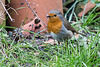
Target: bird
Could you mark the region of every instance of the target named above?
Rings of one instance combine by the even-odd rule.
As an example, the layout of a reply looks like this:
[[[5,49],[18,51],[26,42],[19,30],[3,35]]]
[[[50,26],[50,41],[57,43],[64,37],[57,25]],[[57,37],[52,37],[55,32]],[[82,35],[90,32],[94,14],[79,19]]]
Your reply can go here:
[[[67,20],[66,17],[65,19],[63,15],[59,10],[53,9],[52,10],[51,9],[47,15],[47,18],[49,18],[47,25],[47,31],[49,32],[53,39],[58,41],[59,42],[63,42],[67,40],[72,38],[74,33],[80,34],[84,36],[86,36],[84,34],[80,33],[74,29],[71,25]]]

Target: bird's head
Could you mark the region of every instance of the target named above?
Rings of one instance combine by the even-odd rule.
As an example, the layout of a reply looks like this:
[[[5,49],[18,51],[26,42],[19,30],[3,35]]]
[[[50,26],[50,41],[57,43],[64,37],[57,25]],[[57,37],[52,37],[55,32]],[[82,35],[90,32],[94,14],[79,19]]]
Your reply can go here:
[[[54,9],[52,10],[48,13],[47,18],[49,18],[49,21],[53,22],[61,20],[63,17],[62,13],[59,11]]]

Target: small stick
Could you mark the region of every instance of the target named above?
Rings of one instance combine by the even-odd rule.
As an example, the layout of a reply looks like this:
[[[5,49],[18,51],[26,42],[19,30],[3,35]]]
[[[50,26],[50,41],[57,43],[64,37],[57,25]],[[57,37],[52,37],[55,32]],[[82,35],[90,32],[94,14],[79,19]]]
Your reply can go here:
[[[17,11],[15,11],[17,10],[11,7],[10,6],[7,10],[7,11],[11,9],[14,10],[17,15],[18,15]]]
[[[27,1],[28,0],[25,0],[27,5],[28,5],[28,6],[37,17],[43,24],[45,24],[46,27],[48,25],[42,21],[36,13],[32,8]]]
[[[100,32],[100,30],[89,30],[92,32]]]
[[[2,51],[3,53],[6,57],[7,59],[8,57],[5,52],[3,45],[1,44]]]
[[[11,21],[14,22],[14,18],[13,20],[12,18],[6,9],[2,1],[0,0],[1,4],[8,15]]]

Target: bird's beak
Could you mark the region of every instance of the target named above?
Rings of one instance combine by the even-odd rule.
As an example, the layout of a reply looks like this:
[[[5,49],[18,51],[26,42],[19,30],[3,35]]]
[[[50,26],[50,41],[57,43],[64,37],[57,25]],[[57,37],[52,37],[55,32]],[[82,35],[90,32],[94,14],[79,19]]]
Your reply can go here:
[[[47,17],[46,15],[47,18],[52,17],[48,15]]]
[[[51,16],[47,14],[46,18],[47,16],[47,18],[51,17]]]

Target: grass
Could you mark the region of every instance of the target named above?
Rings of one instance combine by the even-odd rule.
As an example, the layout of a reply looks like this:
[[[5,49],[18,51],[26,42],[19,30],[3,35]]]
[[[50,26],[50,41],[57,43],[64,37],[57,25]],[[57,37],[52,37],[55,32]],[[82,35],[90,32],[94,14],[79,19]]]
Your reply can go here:
[[[5,34],[0,36],[2,36],[1,43],[3,46],[3,50],[5,51],[5,55],[4,53],[1,49],[0,54],[0,66],[17,67],[21,67],[19,66],[25,67],[23,66],[30,67],[83,67],[81,66],[86,67],[92,67],[90,66],[99,67],[100,65],[100,45],[99,41],[100,41],[98,36],[99,32],[95,37],[92,36],[88,37],[88,40],[91,40],[87,43],[89,44],[87,44],[82,41],[78,41],[81,39],[77,39],[77,42],[73,40],[74,41],[69,41],[69,44],[67,48],[66,43],[63,43],[63,46],[53,45],[47,44],[43,44],[46,46],[42,47],[36,45],[38,44],[34,44],[37,46],[32,47],[33,43],[29,43],[28,41],[24,39],[23,41],[24,41],[23,43],[19,42],[15,44],[14,42],[13,45],[12,42],[14,41],[7,38],[7,37],[5,33],[2,34]],[[13,46],[9,45],[7,44],[12,44],[12,45]],[[72,46],[74,45],[76,44],[76,46]],[[6,56],[7,54],[7,58]]]
[[[87,37],[82,37],[82,36],[77,39],[76,40],[74,36],[72,39],[73,40],[69,40],[69,44],[67,48],[66,43],[63,43],[63,46],[56,45],[44,44],[45,46],[41,47],[43,46],[39,46],[36,44],[34,44],[32,40],[35,40],[33,39],[29,42],[28,40],[24,38],[20,38],[20,41],[16,43],[15,44],[13,39],[12,41],[7,34],[6,30],[2,27],[1,29],[0,27],[0,41],[1,39],[0,44],[1,44],[0,47],[1,47],[0,54],[0,66],[5,67],[5,66],[10,67],[83,67],[81,66],[86,67],[99,67],[100,65],[100,36],[99,37],[100,32],[99,32],[94,36],[90,35]],[[91,33],[89,34],[94,34],[92,33],[88,30]],[[31,45],[36,45],[34,46]]]
[[[81,37],[77,38],[74,35],[73,38],[67,43],[69,43],[68,47],[66,42],[62,43],[63,46],[55,45],[48,44],[42,43],[44,46],[37,45],[34,40],[35,40],[34,37],[32,39],[28,40],[27,39],[23,37],[19,38],[19,41],[17,42],[15,42],[15,39],[11,37],[7,34],[8,32],[3,28],[14,28],[15,30],[15,27],[11,27],[0,25],[0,66],[3,67],[99,67],[100,65],[100,33],[99,20],[100,20],[98,16],[98,18],[94,18],[99,14],[99,12],[97,13],[95,12],[95,8],[88,14],[90,15],[84,16],[84,14],[80,22],[78,19],[79,19],[74,12],[71,15],[72,18],[72,15],[75,15],[77,22],[75,25],[79,24],[81,22],[84,24],[82,25],[78,25],[81,26],[76,28],[80,30],[79,31],[85,30],[83,31],[88,32],[87,37],[79,36]],[[91,32],[89,29],[90,29],[96,30],[97,33]],[[33,33],[35,35],[39,35],[34,33]],[[94,26],[93,24],[94,22]],[[88,26],[89,28],[88,30]],[[40,34],[39,36],[41,36]],[[74,24],[73,25],[74,27]]]

